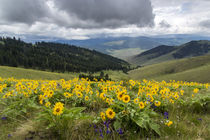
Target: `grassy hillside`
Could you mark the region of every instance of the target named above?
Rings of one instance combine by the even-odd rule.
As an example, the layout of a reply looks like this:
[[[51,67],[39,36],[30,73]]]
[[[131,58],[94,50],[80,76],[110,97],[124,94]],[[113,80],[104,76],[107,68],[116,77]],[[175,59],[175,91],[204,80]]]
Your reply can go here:
[[[13,77],[19,79],[23,78],[30,79],[36,79],[34,80],[43,79],[51,80],[56,79],[54,80],[59,79],[65,79],[65,80],[74,78],[75,77],[79,75],[76,73],[60,73],[50,72],[35,70],[30,69],[18,68],[4,66],[0,66],[0,77],[5,78]]]
[[[131,63],[143,66],[148,65],[159,63],[163,62],[177,59],[188,58],[196,56],[200,56],[205,55],[210,53],[210,41],[200,40],[202,41],[192,41],[182,45],[178,46],[167,46],[163,45],[144,52],[138,55],[131,57],[133,58],[128,61]]]
[[[195,57],[191,58],[188,58],[177,60],[170,61],[157,64],[155,64],[143,67],[129,72],[130,77],[137,80],[146,78],[147,79],[166,80],[184,80],[189,81],[206,82],[210,82],[210,75],[208,74],[210,71],[210,55],[206,55],[204,56]]]
[[[74,72],[66,73],[62,73],[50,72],[35,70],[31,69],[17,68],[5,66],[0,66],[0,77],[4,78],[8,78],[13,77],[17,79],[23,79],[21,78],[29,79],[40,80],[38,79],[49,80],[54,80],[63,79],[67,80],[72,79],[79,76],[79,73],[72,73]],[[129,79],[127,74],[126,74],[121,71],[114,71],[108,70],[110,71],[104,71],[104,73],[109,75],[109,77],[113,80],[118,80]],[[95,75],[99,75],[101,73],[99,72],[97,73],[95,73]]]

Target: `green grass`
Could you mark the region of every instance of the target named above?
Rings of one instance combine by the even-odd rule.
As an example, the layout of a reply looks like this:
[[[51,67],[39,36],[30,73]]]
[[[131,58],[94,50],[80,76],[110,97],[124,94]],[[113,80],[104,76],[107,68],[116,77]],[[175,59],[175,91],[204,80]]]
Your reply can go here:
[[[210,75],[209,77],[210,70],[210,65],[206,65],[206,66],[199,67],[194,69],[192,69],[185,71],[173,74],[169,74],[158,77],[155,77],[154,79],[159,81],[163,79],[167,81],[171,80],[171,79],[175,80],[190,81],[194,81],[204,83],[210,82]]]
[[[171,53],[157,57],[153,58],[154,56],[154,54],[150,54],[143,56],[139,57],[141,58],[137,57],[131,57],[131,59],[127,60],[131,63],[137,65],[145,66],[159,63],[168,61],[173,60],[174,60],[174,58],[171,54]],[[152,58],[152,59],[149,58],[153,57]]]
[[[64,79],[66,80],[71,79],[78,76],[78,74],[76,73],[59,73],[43,71],[29,69],[19,68],[3,66],[0,66],[0,77],[4,78],[8,78],[13,77],[17,79],[21,79],[23,78],[28,79],[32,79],[37,80],[42,79],[51,80]]]
[[[116,80],[114,81],[118,80],[116,81],[125,80],[129,80],[130,79],[129,75],[122,72],[123,71],[117,71],[107,70],[102,72],[104,72],[104,74],[108,74],[111,79],[112,80]],[[98,72],[94,75],[99,75],[100,73],[101,72]]]
[[[23,79],[28,79],[41,80],[39,79],[46,80],[56,80],[63,79],[67,80],[72,79],[76,77],[79,77],[79,73],[72,73],[74,72],[66,73],[62,73],[50,72],[37,70],[29,69],[20,68],[4,66],[0,66],[0,77],[5,78],[10,78],[12,77],[16,79],[20,79],[25,78]],[[127,80],[129,79],[128,75],[122,72],[123,71],[118,71],[106,70],[108,71],[104,71],[104,73],[109,75],[109,77],[113,80]],[[100,75],[100,72],[98,72],[93,75]]]
[[[170,61],[157,64],[155,64],[143,67],[129,72],[129,76],[133,79],[137,80],[144,79],[166,80],[174,80],[193,81],[205,83],[206,82],[210,82],[210,75],[208,74],[210,71],[210,55],[205,55],[207,56],[202,56],[190,58],[183,59]]]

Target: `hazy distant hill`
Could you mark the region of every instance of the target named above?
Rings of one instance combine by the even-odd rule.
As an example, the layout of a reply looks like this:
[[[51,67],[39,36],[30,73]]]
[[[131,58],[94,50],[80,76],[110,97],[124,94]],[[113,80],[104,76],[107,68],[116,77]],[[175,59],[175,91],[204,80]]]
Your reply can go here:
[[[56,43],[38,42],[34,44],[29,43],[25,43],[25,42],[18,39],[12,38],[0,38],[0,65],[19,67],[31,68],[36,69],[56,71],[63,72],[67,71],[78,72],[94,72],[104,70],[120,70],[127,71],[130,65],[126,62],[117,58],[92,50],[84,49],[86,48],[81,48],[71,45]]]
[[[72,44],[83,47],[96,50],[105,53],[110,54],[113,56],[124,59],[125,60],[129,57],[135,55],[136,55],[142,52],[153,48],[158,46],[163,45],[175,46],[183,44],[193,40],[210,40],[210,37],[206,37],[197,35],[179,34],[174,34],[169,35],[164,35],[145,37],[146,36],[132,37],[101,37],[93,39],[81,40],[67,40],[59,39],[54,42],[57,42],[71,44]]]
[[[189,57],[198,56],[204,55],[210,53],[210,41],[200,40],[202,41],[192,41],[182,45],[178,46],[168,46],[162,45],[152,49],[144,52],[131,58],[130,58],[129,62],[139,65],[148,65],[162,62],[171,60],[185,58]]]
[[[210,37],[190,34],[169,34],[165,35],[147,36],[127,37],[126,36],[122,37],[106,37],[102,35],[94,38],[83,40],[76,40],[66,39],[55,37],[40,36],[32,35],[23,35],[25,34],[19,36],[24,40],[24,41],[29,43],[32,42],[32,43],[44,41],[47,42],[51,42],[62,43],[79,46],[85,48],[102,52],[122,59],[127,60],[128,57],[139,54],[140,53],[161,45],[176,46],[186,43],[193,40],[210,40]],[[21,37],[24,36],[24,38]]]

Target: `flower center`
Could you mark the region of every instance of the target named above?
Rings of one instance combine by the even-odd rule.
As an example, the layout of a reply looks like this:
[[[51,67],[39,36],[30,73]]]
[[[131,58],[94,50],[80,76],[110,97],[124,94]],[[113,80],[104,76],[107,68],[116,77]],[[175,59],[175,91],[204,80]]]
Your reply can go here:
[[[58,108],[57,107],[56,112],[59,112],[60,110],[60,108]]]
[[[113,114],[111,110],[109,113],[109,115],[112,115]]]

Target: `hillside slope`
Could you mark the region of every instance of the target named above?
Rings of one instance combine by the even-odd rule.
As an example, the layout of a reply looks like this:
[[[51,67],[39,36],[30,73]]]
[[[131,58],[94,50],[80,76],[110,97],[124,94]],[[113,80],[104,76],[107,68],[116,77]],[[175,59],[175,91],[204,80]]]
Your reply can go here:
[[[22,79],[22,78],[26,79],[41,80],[39,79],[46,80],[56,80],[63,79],[67,80],[72,79],[79,76],[78,75],[77,73],[59,73],[43,71],[35,70],[31,69],[17,68],[5,66],[0,66],[0,77],[4,78],[8,78],[12,77],[18,79]]]
[[[146,78],[146,79],[165,80],[182,80],[189,81],[206,82],[210,82],[210,74],[209,76],[210,70],[210,55],[204,55],[206,56],[201,56],[189,58],[186,58],[178,60],[174,60],[157,64],[155,64],[147,66],[137,69],[130,71],[129,74],[132,79],[134,79],[138,80]]]
[[[44,71],[36,70],[31,69],[19,68],[4,66],[0,66],[0,77],[5,78],[10,78],[12,77],[16,79],[20,79],[25,78],[23,79],[44,80],[57,80],[62,79],[69,80],[79,76],[80,73],[75,73],[71,72],[65,73],[60,73]],[[111,70],[107,71],[103,71],[104,73],[109,75],[109,77],[113,80],[127,80],[129,79],[128,75],[124,73],[121,71],[114,71]],[[94,75],[100,75],[100,72],[96,72],[98,73],[94,73]]]
[[[210,41],[201,40],[199,41],[192,41],[182,45],[178,46],[167,46],[163,45],[144,52],[129,59],[129,62],[139,65],[149,65],[166,61],[177,59],[179,59],[191,57],[204,55],[210,53]]]
[[[126,71],[130,65],[124,61],[114,57],[92,50],[81,48],[71,45],[56,43],[38,42],[34,44],[24,42],[18,39],[12,38],[0,38],[0,65],[30,68],[34,69],[47,70],[65,72],[65,71],[72,72],[94,72],[104,70],[122,70]]]

